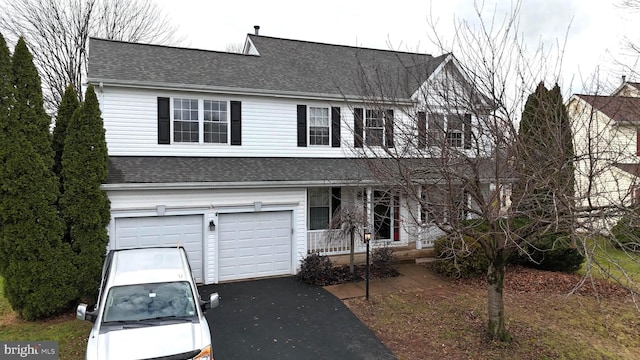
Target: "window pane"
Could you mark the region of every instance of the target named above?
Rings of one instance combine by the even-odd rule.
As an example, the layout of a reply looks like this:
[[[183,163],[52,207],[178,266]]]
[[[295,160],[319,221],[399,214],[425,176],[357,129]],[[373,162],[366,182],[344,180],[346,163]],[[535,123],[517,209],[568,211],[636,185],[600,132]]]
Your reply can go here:
[[[382,129],[372,128],[367,128],[366,130],[366,134],[365,139],[366,145],[373,146],[382,146],[383,144],[383,131]]]
[[[310,206],[329,206],[330,202],[330,188],[309,188],[309,202]]]
[[[329,220],[329,207],[311,207],[309,210],[309,230],[319,230],[328,228]]]
[[[310,128],[310,145],[329,145],[329,129],[325,127],[315,127],[315,126]]]

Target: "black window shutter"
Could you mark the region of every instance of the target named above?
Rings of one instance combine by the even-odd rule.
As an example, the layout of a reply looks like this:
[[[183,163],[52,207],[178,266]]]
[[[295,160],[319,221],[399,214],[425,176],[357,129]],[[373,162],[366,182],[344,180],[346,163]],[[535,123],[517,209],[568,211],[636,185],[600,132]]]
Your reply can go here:
[[[354,147],[363,147],[363,108],[354,108]]]
[[[297,105],[297,143],[298,147],[307,147],[307,116],[306,105]]]
[[[331,134],[332,132],[331,145],[333,147],[340,147],[340,130],[341,118],[340,107],[331,107]]]
[[[394,147],[394,116],[393,111],[392,109],[388,109],[387,111],[386,109],[385,120],[385,146],[388,147]]]
[[[471,114],[465,114],[464,117],[464,149],[471,149],[472,145],[472,137]]]
[[[418,138],[418,148],[423,150],[426,146],[426,112],[418,112],[417,115]]]
[[[333,217],[340,207],[341,203],[341,188],[339,187],[332,187],[331,190],[331,217],[332,215]]]
[[[230,101],[231,113],[231,145],[241,145],[242,141],[242,132],[241,119],[242,115],[241,106],[241,101]]]
[[[170,98],[159,97],[157,98],[158,126],[158,144],[170,144]]]

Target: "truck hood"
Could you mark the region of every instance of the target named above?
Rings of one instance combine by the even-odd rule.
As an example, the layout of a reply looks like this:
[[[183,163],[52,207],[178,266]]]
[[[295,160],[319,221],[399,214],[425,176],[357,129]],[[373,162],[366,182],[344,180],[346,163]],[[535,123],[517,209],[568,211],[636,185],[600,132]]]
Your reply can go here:
[[[201,349],[211,343],[209,333],[203,334],[203,323],[186,323],[166,324],[142,327],[126,327],[118,328],[98,334],[95,342],[90,339],[87,350],[88,355],[92,352],[97,355],[97,359],[142,359],[159,357],[189,352]],[[96,349],[89,349],[95,344]],[[209,331],[208,326],[205,331]]]

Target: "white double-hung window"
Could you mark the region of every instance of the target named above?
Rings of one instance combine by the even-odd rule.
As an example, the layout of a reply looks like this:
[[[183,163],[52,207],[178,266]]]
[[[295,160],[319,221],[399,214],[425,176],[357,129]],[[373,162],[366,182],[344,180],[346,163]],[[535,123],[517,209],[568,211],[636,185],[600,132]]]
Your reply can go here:
[[[205,143],[228,143],[228,119],[227,102],[223,101],[203,100],[204,140]]]
[[[172,103],[173,105],[173,117],[172,121],[173,127],[173,143],[210,143],[227,144],[229,141],[229,114],[227,101],[208,100],[181,98],[174,98]]]
[[[173,98],[173,124],[174,142],[188,142],[195,143],[199,142],[199,101],[196,99],[191,99]]]
[[[325,107],[309,107],[309,145],[328,146],[330,145],[330,123],[329,108]]]

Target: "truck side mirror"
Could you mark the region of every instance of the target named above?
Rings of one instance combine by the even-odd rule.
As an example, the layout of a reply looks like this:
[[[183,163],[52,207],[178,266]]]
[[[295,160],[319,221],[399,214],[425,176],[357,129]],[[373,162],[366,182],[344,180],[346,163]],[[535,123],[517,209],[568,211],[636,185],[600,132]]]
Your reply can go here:
[[[87,311],[87,304],[82,303],[77,306],[76,315],[76,319],[85,321],[84,320],[92,322],[92,323],[95,322],[96,311]]]
[[[202,301],[201,299],[200,303],[202,310],[205,310],[217,307],[219,306],[219,302],[220,298],[218,294],[216,293],[212,293],[209,298],[208,301]]]

